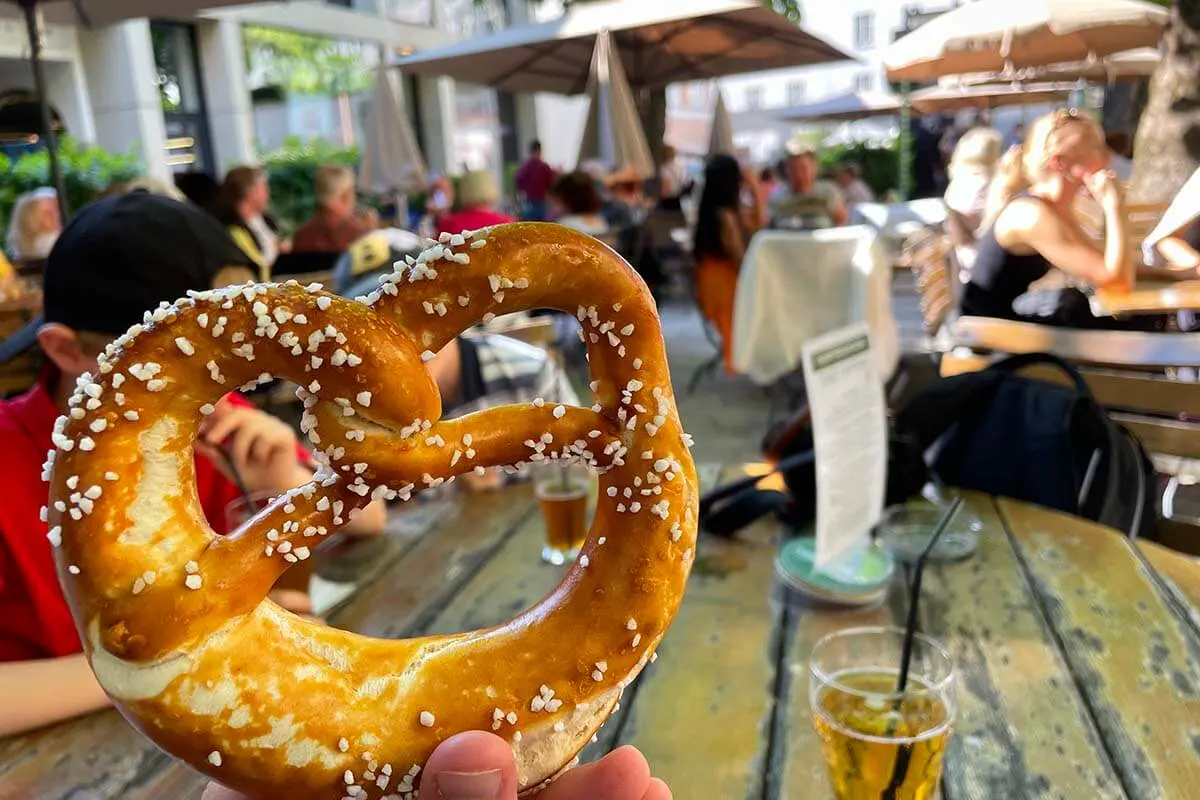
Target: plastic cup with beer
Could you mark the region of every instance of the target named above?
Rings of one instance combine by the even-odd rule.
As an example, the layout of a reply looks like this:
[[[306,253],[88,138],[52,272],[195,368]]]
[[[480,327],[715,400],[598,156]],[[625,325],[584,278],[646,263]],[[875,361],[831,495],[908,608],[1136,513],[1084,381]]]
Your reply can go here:
[[[577,555],[585,540],[588,532],[588,508],[591,480],[586,471],[580,468],[557,465],[548,465],[537,470],[534,475],[535,496],[538,500],[545,524],[545,541],[542,551],[542,559],[548,563],[558,566],[573,560]]]
[[[891,627],[852,628],[828,635],[816,644],[810,658],[810,705],[837,800],[933,800],[938,792],[943,758],[956,713],[955,691],[956,677],[952,658],[944,646],[923,634],[913,634],[907,680],[903,691],[896,690],[905,648],[905,630]]]

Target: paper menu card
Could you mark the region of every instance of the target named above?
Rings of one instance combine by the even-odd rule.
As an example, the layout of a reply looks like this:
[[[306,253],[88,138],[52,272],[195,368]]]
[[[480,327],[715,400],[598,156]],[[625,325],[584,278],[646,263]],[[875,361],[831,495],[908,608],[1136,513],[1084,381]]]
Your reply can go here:
[[[809,340],[803,347],[802,360],[806,391],[812,419],[816,472],[816,530],[815,569],[824,570],[869,545],[871,528],[880,520],[885,499],[887,460],[887,431],[885,393],[871,354],[867,325],[859,323]]]

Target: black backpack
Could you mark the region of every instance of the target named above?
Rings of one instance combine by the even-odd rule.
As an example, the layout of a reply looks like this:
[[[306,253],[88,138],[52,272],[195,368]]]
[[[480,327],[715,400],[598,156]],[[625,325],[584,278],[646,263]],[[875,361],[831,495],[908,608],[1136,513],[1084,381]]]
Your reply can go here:
[[[1111,419],[1094,398],[1082,377],[1071,365],[1050,354],[1037,353],[1011,357],[980,372],[940,379],[912,400],[896,418],[896,432],[915,441],[938,478],[946,484],[1034,503],[1095,521],[1134,537],[1154,538],[1156,522],[1156,479],[1153,465],[1138,440]],[[1019,369],[1035,364],[1051,364],[1071,378],[1072,387],[1018,375]]]

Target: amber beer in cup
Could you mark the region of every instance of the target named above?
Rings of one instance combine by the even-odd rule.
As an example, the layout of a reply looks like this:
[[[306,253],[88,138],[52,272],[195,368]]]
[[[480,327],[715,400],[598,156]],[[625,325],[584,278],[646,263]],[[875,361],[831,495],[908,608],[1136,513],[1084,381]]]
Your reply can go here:
[[[937,795],[945,750],[955,715],[955,675],[952,660],[944,647],[926,636],[916,634],[906,692],[896,692],[904,631],[893,628],[856,628],[828,635],[815,646],[810,662],[810,705],[837,800],[933,800]]]
[[[545,544],[542,551],[542,560],[555,565],[562,565],[576,557],[587,536],[587,513],[589,494],[589,482],[583,474],[569,468],[551,467],[539,472],[535,479],[535,494],[539,502],[545,525]]]

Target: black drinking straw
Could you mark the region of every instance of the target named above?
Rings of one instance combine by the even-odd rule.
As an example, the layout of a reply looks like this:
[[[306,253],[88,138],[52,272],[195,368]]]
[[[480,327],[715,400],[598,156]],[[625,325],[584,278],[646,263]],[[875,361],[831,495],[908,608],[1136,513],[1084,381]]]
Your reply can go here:
[[[894,710],[899,711],[907,686],[918,615],[918,610],[923,571],[931,553],[963,503],[960,495],[953,502],[936,525],[925,547],[915,563],[913,578],[910,590],[910,602],[902,644],[899,675],[895,692],[897,698],[894,703]],[[901,745],[898,751],[891,781],[881,796],[881,800],[896,800],[897,793],[906,779],[911,753],[909,745]],[[896,719],[889,724],[888,736],[895,734]]]

